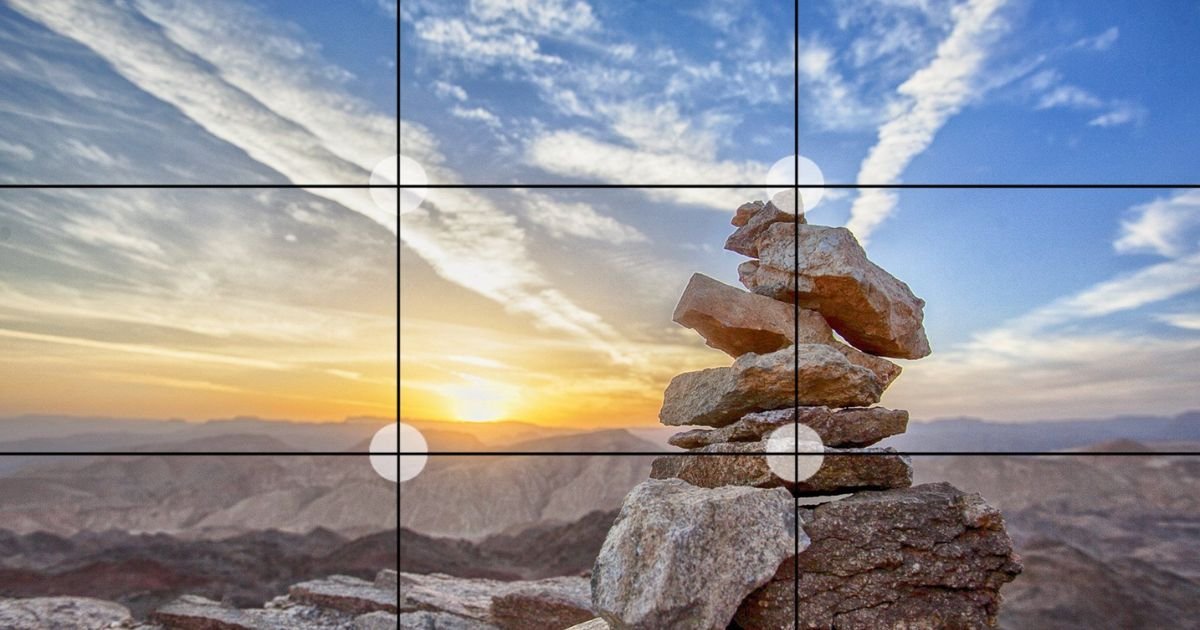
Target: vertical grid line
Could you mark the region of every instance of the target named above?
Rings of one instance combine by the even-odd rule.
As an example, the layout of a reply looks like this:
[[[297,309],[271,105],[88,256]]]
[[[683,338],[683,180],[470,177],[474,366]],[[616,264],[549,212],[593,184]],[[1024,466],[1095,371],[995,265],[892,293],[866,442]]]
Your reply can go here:
[[[397,233],[396,240],[397,253],[396,268],[396,367],[396,396],[397,454],[396,468],[397,478],[396,482],[397,538],[397,573],[401,571],[400,560],[402,553],[402,538],[400,534],[401,522],[401,492],[399,476],[401,467],[399,452],[404,452],[399,443],[400,401],[401,380],[400,376],[401,324],[401,302],[402,296],[400,267],[401,263],[401,241],[400,237],[401,225],[399,214],[400,197],[403,192],[400,186],[400,166],[397,162],[396,193],[396,229]],[[397,4],[396,27],[396,93],[397,115],[396,126],[397,144],[396,149],[398,158],[401,151],[402,117],[401,82],[402,73],[401,46],[401,29],[400,0]],[[401,601],[400,584],[398,580],[397,587],[398,605]]]
[[[799,20],[800,0],[795,0],[794,4],[793,115],[793,154],[794,158],[793,183],[793,200],[795,216],[793,227],[794,272],[798,272],[799,228],[801,215],[800,192],[798,177],[799,165]],[[799,579],[800,525],[799,514],[793,498],[790,506],[794,523],[793,533],[794,541],[793,567],[794,571],[792,591],[794,615],[794,629],[799,629],[799,594],[798,585]],[[794,350],[793,354],[794,386],[793,416],[794,428],[794,481],[799,483],[799,396],[800,392],[799,369],[799,354]],[[800,313],[798,293],[793,292],[793,343],[799,339]]]

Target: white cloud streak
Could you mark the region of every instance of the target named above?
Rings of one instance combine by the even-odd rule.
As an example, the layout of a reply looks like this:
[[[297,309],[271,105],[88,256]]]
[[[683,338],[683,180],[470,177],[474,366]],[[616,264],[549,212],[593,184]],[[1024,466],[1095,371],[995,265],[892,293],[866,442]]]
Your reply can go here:
[[[969,0],[953,9],[954,25],[949,35],[941,43],[933,60],[903,83],[897,91],[905,100],[879,130],[877,142],[861,165],[857,179],[860,184],[897,183],[908,165],[931,144],[937,132],[977,94],[976,76],[984,64],[991,44],[1008,26],[997,14],[1005,4],[1005,0]],[[847,226],[865,243],[871,234],[895,210],[896,194],[882,189],[866,189],[855,200]]]
[[[394,119],[369,113],[366,107],[328,88],[314,84],[313,78],[280,61],[289,48],[285,40],[269,39],[269,43],[283,48],[282,52],[257,47],[258,37],[239,42],[234,36],[255,24],[229,25],[224,3],[213,13],[203,12],[206,5],[148,0],[136,3],[145,12],[140,15],[113,5],[82,0],[12,0],[12,6],[30,18],[91,48],[129,81],[163,101],[172,104],[208,132],[236,146],[295,183],[364,183],[374,165],[394,152]],[[312,191],[368,217],[396,233],[396,216],[374,204],[365,190],[325,189]],[[147,24],[146,18],[154,20],[162,29]],[[219,74],[212,71],[209,62],[221,69]]]
[[[557,238],[572,237],[599,241],[614,245],[622,245],[649,242],[648,237],[637,229],[597,212],[588,204],[555,201],[534,193],[522,192],[517,195],[522,201],[522,207],[527,218],[544,229],[552,236]]]

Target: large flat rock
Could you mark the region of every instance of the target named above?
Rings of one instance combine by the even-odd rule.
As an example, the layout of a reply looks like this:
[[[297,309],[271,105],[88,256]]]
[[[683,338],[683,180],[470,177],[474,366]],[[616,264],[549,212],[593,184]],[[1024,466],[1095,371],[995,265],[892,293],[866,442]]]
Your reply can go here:
[[[865,352],[880,356],[916,359],[929,355],[930,348],[923,326],[923,301],[915,296],[907,285],[867,259],[865,252],[849,230],[822,226],[773,224],[758,239],[759,262],[738,267],[742,280],[751,291],[791,303],[795,299],[802,307],[818,311],[847,342]]]
[[[377,611],[398,613],[397,591],[392,589],[381,589],[371,582],[352,577],[336,575],[321,579],[309,581],[294,585],[289,590],[289,597],[296,601],[324,608],[355,614],[365,614]]]
[[[828,346],[819,344],[802,344],[764,355],[748,354],[738,358],[730,368],[716,368],[680,374],[673,379],[666,390],[659,418],[667,426],[694,425],[721,427],[732,423],[751,412],[803,406],[858,407],[874,405],[878,400],[884,388],[872,371],[852,364],[840,353]]]
[[[912,467],[909,459],[889,448],[846,449],[826,448],[821,466],[811,477],[797,483],[777,476],[768,465],[767,441],[749,442],[719,443],[691,450],[689,455],[673,455],[657,458],[652,467],[651,478],[658,479],[676,478],[701,487],[747,486],[761,488],[787,488],[796,496],[830,495],[863,490],[905,488],[912,484]]]
[[[870,369],[885,388],[899,375],[901,368],[887,360],[862,352],[835,339],[832,328],[819,313],[730,286],[702,274],[694,274],[686,287],[674,312],[673,321],[699,332],[709,346],[723,351],[735,358],[748,353],[762,354],[777,351],[795,343],[828,345],[842,353],[850,363]]]
[[[999,589],[1022,571],[999,512],[985,503],[979,495],[964,493],[944,482],[885,492],[869,492],[798,511],[802,526],[812,542],[798,557],[799,575],[795,570],[797,558],[784,559],[772,581],[746,599],[734,619],[744,628],[791,628],[796,617],[795,598],[799,595],[799,628],[875,629],[880,628],[982,628],[994,626],[1000,602]]]
[[[395,613],[374,613],[378,616],[356,616],[350,613],[289,601],[282,607],[271,607],[260,609],[236,609],[200,596],[184,595],[150,614],[149,621],[171,630],[344,630],[372,630],[372,626],[378,627],[381,614],[395,628],[398,620]]]
[[[401,610],[404,614],[422,613],[447,615],[457,620],[468,620],[491,627],[504,629],[557,630],[594,618],[596,614],[591,604],[591,590],[587,579],[580,577],[560,577],[531,581],[504,581],[460,578],[441,574],[423,574],[401,573],[399,578],[402,595]],[[453,621],[468,628],[467,621]]]
[[[869,446],[887,437],[904,433],[908,422],[908,412],[880,407],[833,409],[822,406],[793,408],[752,413],[727,426],[715,429],[696,429],[677,434],[669,438],[669,443],[678,447],[690,449],[726,442],[752,442],[761,440],[777,429],[797,422],[814,430],[821,438],[824,445],[834,447],[860,447]]]
[[[793,498],[783,489],[765,490],[741,487],[702,489],[678,480],[649,480],[631,490],[597,558],[592,577],[593,601],[602,618],[613,627],[640,630],[671,628],[724,630],[744,598],[771,579],[782,559],[794,553],[796,524]]]

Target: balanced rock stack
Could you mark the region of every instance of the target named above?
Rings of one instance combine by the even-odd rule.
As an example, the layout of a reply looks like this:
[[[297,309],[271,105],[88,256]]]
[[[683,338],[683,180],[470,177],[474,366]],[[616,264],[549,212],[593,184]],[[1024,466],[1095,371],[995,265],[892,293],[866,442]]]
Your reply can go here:
[[[592,578],[593,605],[613,628],[855,628],[971,628],[995,625],[1000,587],[1021,572],[999,513],[979,497],[940,483],[913,487],[910,459],[873,443],[906,430],[908,412],[874,406],[901,368],[883,357],[918,359],[931,353],[923,326],[923,303],[908,286],[868,260],[862,247],[847,229],[808,225],[803,216],[782,211],[770,203],[754,202],[738,208],[725,248],[752,258],[738,268],[744,291],[699,274],[691,278],[674,314],[675,321],[700,333],[710,346],[733,356],[732,366],[681,374],[670,381],[659,418],[667,426],[701,426],[672,436],[671,443],[690,452],[656,459],[649,479],[629,494],[596,562]],[[820,467],[806,477],[770,464],[781,452],[771,434],[781,429],[805,431],[800,424],[819,436]],[[794,443],[781,455],[800,466]],[[832,500],[795,498],[852,495]]]

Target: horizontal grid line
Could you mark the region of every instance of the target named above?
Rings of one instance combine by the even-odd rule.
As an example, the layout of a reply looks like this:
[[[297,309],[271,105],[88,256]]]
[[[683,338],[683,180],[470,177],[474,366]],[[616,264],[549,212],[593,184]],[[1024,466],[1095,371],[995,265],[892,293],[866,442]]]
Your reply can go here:
[[[1200,188],[1200,183],[993,183],[989,184],[973,183],[887,184],[770,184],[766,183],[750,184],[586,184],[582,183],[562,184],[401,184],[397,186],[402,189],[603,189],[733,189],[779,187],[786,187],[802,189],[1181,189]]]
[[[394,184],[0,184],[0,190],[59,189],[201,189],[246,189],[250,190],[259,189],[395,189],[401,186]]]
[[[407,452],[401,451],[398,455],[405,457],[429,456],[436,457],[518,457],[542,456],[565,457],[590,457],[613,456],[644,457],[680,456],[689,457],[741,457],[786,456],[889,456],[932,457],[936,456],[999,457],[1005,456],[1034,457],[1064,456],[1068,457],[1139,456],[1147,457],[1164,456],[1200,456],[1200,451],[1173,451],[1155,452],[1125,451],[1101,452],[1073,451],[877,451],[841,452],[831,451],[810,453],[798,452],[741,453],[729,452],[664,451],[660,452],[640,451],[484,451],[477,452],[449,451]]]
[[[560,189],[564,190],[611,189],[712,189],[723,190],[775,187],[787,187],[801,189],[896,189],[900,190],[921,189],[1047,190],[1130,189],[1200,189],[1200,183],[1007,183],[975,184],[953,183],[910,184],[744,184],[469,184],[193,184],[29,184],[0,184],[0,190],[43,190],[167,189],[171,190],[208,189],[259,190],[282,189],[436,189],[459,190],[484,189]]]
[[[402,453],[395,451],[366,451],[362,452],[352,451],[323,452],[295,451],[274,452],[268,451],[259,452],[235,451],[226,452],[214,451],[138,451],[134,452],[118,451],[55,451],[9,452],[0,452],[0,457],[40,457],[63,456],[129,457],[142,456],[257,456],[261,457],[304,456],[334,457],[383,455],[388,456],[397,456]]]

